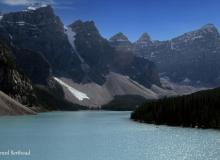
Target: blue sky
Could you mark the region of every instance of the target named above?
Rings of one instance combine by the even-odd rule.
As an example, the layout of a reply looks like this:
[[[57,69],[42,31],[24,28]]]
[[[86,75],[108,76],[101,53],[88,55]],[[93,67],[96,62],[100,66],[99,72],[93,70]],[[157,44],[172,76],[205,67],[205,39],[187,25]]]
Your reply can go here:
[[[220,0],[39,0],[45,3],[50,3],[54,7],[56,14],[60,16],[62,20],[66,25],[78,19],[87,20],[94,20],[99,30],[104,37],[107,38],[118,32],[122,32],[127,35],[130,40],[135,41],[144,31],[150,34],[153,40],[163,40],[170,39],[183,33],[189,31],[199,28],[208,23],[213,23],[220,29]],[[40,1],[38,0],[0,0],[0,10],[5,12],[18,10],[33,2]]]

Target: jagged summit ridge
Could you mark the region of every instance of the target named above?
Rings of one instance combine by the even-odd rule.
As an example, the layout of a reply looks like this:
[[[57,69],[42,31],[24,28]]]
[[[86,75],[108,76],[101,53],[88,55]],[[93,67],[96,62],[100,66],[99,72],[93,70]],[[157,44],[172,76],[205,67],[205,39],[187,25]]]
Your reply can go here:
[[[148,33],[143,33],[139,39],[138,38],[137,42],[147,42],[151,41],[151,37],[150,36]]]
[[[78,20],[69,25],[70,28],[72,28],[74,32],[82,34],[80,33],[84,33],[87,32],[87,36],[96,36],[100,37],[101,36],[96,26],[94,21],[85,21],[85,22],[81,20]]]
[[[190,43],[196,40],[203,39],[211,38],[215,38],[219,36],[219,34],[218,29],[214,26],[216,25],[210,24],[206,24],[208,25],[205,25],[198,29],[190,32],[188,32],[178,37],[172,39],[172,41],[177,41],[179,44],[179,42],[186,43]]]
[[[217,30],[216,26],[214,24],[210,23],[207,24],[201,27],[203,28],[200,29],[212,29]]]
[[[116,48],[118,51],[131,51],[133,50],[133,46],[132,44],[127,37],[128,36],[126,36],[121,32],[120,32],[116,34],[109,39],[109,41],[112,47]]]
[[[120,32],[116,34],[110,38],[110,41],[113,42],[127,42],[130,40],[121,32]]]
[[[156,63],[159,69],[159,72],[163,73],[167,76],[173,81],[195,85],[201,86],[202,85],[213,85],[215,86],[220,84],[219,78],[220,72],[215,68],[219,68],[220,52],[220,35],[217,28],[212,24],[207,24],[196,30],[189,32],[185,33],[182,35],[167,41],[155,41],[150,45],[142,47],[137,43],[135,44],[136,48],[136,55],[146,58]]]

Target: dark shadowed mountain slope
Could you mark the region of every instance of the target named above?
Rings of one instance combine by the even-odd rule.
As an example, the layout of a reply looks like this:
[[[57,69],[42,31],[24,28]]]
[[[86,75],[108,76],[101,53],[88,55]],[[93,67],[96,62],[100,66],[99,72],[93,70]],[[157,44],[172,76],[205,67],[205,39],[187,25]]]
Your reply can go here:
[[[49,85],[48,87],[41,85],[34,86],[28,76],[32,77],[32,75],[27,74],[27,77],[24,72],[19,69],[19,66],[16,65],[16,59],[13,54],[11,49],[7,47],[4,43],[0,42],[0,91],[2,91],[13,99],[8,98],[5,94],[0,95],[0,115],[7,115],[28,114],[32,114],[35,112],[31,112],[30,108],[36,111],[55,110],[62,110],[60,109],[73,110],[84,109],[84,107],[71,103],[64,99],[64,94],[61,86],[52,80],[49,80]],[[37,77],[43,77],[37,74],[43,74],[41,70],[42,69],[47,71],[48,64],[43,65],[39,63],[39,71],[34,65],[34,68],[29,68],[33,66],[31,65],[26,67],[26,64],[32,63],[32,60],[38,61],[38,55],[29,59],[29,53],[32,51],[22,51],[22,53],[25,53],[25,60],[28,60],[19,64],[25,64],[24,68],[26,68],[27,73],[31,73],[33,70],[33,73],[38,75]],[[20,104],[13,100],[14,99],[21,103]],[[25,105],[26,107],[22,106],[21,104]]]
[[[111,70],[128,76],[142,84],[148,87],[154,83],[159,85],[159,79],[156,72],[155,66],[150,62],[133,56],[126,58],[122,50],[115,49],[109,42],[101,36],[93,21],[83,22],[79,20],[73,23],[65,30],[63,25],[59,18],[54,14],[53,9],[49,6],[44,6],[39,8],[17,12],[5,14],[0,22],[1,37],[5,40],[14,48],[18,63],[27,73],[33,81],[35,83],[45,84],[45,82],[51,74],[61,77],[68,77],[79,83],[85,83],[94,82],[103,85],[106,79],[105,77]],[[38,62],[47,69],[40,68],[38,67]],[[30,66],[31,70],[27,70],[26,67],[31,65],[32,62],[34,67]],[[43,76],[39,78],[35,76],[35,72]],[[24,64],[27,59],[31,62]],[[141,67],[137,65],[141,65],[142,70],[138,71]],[[127,43],[131,45],[131,44],[127,39]],[[35,57],[37,60],[30,58]],[[113,44],[114,37],[111,42]]]
[[[83,22],[79,20],[72,24],[66,29],[66,33],[71,44],[73,48],[77,54],[81,62],[84,67],[82,67],[87,74],[87,77],[84,78],[85,81],[91,82],[95,82],[99,84],[104,84],[106,77],[109,73],[111,71],[125,75],[145,86],[149,87],[153,84],[160,84],[158,74],[155,65],[151,62],[142,58],[135,57],[132,51],[133,46],[131,42],[127,38],[127,37],[120,33],[113,37],[108,41],[101,36],[93,21]]]
[[[87,77],[85,77],[84,81],[93,81],[99,84],[103,84],[105,80],[105,75],[109,73],[109,68],[112,62],[114,55],[114,50],[108,43],[108,41],[103,38],[99,33],[93,21],[81,22],[83,21],[78,20],[69,26],[70,30],[75,33],[74,40],[75,50],[78,54],[81,60],[83,70],[87,73]]]
[[[23,49],[14,50],[14,51],[17,63],[19,68],[22,68],[23,72],[29,77],[34,84],[42,84],[47,85],[49,79],[52,73],[51,72],[51,68],[47,60],[42,56],[39,53],[31,51],[32,50]]]
[[[35,105],[35,101],[36,99],[35,95],[33,92],[33,87],[30,81],[23,73],[19,72],[16,65],[15,60],[11,51],[6,45],[1,42],[0,43],[0,90],[21,103],[25,105],[31,106]]]
[[[1,35],[8,36],[11,45],[18,50],[31,50],[32,52],[36,52],[42,56],[41,60],[42,59],[46,59],[43,65],[48,62],[54,74],[60,75],[64,75],[68,76],[72,78],[77,77],[81,74],[80,62],[78,58],[72,49],[71,45],[69,43],[66,35],[64,32],[64,28],[62,23],[59,18],[54,14],[53,10],[50,6],[46,6],[33,10],[29,10],[11,13],[5,14],[0,22],[2,33]],[[36,54],[32,56],[36,56]]]

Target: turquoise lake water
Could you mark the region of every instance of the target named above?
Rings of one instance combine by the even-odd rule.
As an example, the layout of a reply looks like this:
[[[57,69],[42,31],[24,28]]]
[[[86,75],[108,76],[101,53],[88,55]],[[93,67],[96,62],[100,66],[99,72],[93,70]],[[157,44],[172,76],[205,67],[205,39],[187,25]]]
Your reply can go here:
[[[220,160],[220,131],[210,130],[205,130],[159,126],[150,125],[137,123],[129,120],[130,112],[84,111],[86,112],[61,112],[43,113],[36,116],[0,117],[0,152],[9,150],[18,151],[30,151],[32,155],[26,156],[15,156],[11,155],[5,156],[0,156],[0,160],[76,160]]]

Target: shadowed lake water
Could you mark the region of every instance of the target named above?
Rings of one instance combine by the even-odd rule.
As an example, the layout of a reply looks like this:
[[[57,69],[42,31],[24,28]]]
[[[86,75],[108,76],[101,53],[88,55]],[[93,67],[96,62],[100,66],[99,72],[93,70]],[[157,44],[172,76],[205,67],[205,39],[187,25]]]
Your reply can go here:
[[[44,113],[36,116],[4,117],[0,118],[0,152],[8,150],[19,150],[28,151],[30,148],[31,154],[30,156],[0,156],[0,159],[9,160],[75,160],[220,160],[220,131],[179,128],[161,126],[157,127],[153,125],[141,124],[129,120],[130,112],[125,112],[87,111],[85,112],[62,112]]]

